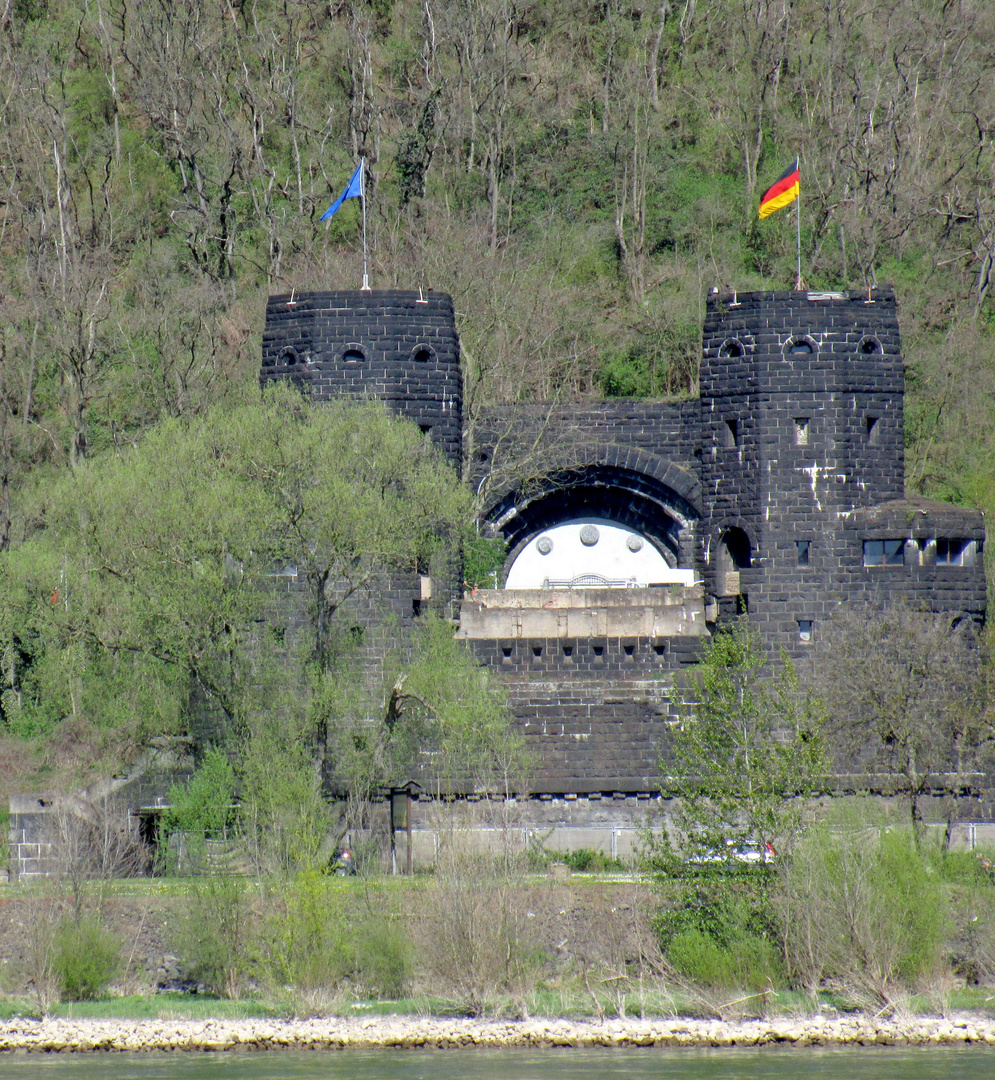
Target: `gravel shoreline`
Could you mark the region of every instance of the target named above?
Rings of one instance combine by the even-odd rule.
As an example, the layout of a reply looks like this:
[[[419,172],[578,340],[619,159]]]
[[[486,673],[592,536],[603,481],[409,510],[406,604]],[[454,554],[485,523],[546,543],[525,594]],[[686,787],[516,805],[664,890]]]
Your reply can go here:
[[[671,1019],[580,1022],[535,1019],[527,1021],[436,1020],[412,1017],[361,1018],[329,1018],[305,1020],[36,1020],[16,1019],[0,1023],[0,1052],[184,1051],[453,1048],[630,1047],[870,1046],[875,1045],[925,1046],[979,1044],[995,1045],[995,1018],[965,1015],[951,1018],[878,1019],[866,1016],[787,1018],[733,1022]]]

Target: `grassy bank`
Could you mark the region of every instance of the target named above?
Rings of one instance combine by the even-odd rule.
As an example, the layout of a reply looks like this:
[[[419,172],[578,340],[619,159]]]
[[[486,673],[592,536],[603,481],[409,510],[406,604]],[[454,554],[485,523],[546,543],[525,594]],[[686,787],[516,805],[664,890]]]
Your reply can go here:
[[[806,986],[784,960],[790,943],[771,935],[751,963],[710,967],[725,933],[744,956],[776,928],[758,926],[748,906],[758,887],[783,888],[776,877],[715,874],[712,881],[569,873],[522,874],[511,880],[472,874],[385,878],[303,876],[290,882],[163,878],[89,883],[78,924],[112,946],[103,979],[74,984],[69,992],[59,982],[59,961],[48,947],[58,926],[76,926],[71,889],[0,887],[0,1019],[46,1015],[75,1020],[238,1020],[303,1016],[542,1017],[579,1021],[634,1017],[742,1017],[832,1015],[862,1009],[887,1015],[945,1015],[953,1009],[995,1016],[995,986],[989,985],[983,950],[991,931],[992,885],[977,875],[975,856],[959,856],[932,882],[942,903],[938,952],[917,968],[895,966],[876,999],[867,980],[843,980],[828,965],[820,982]],[[87,964],[99,950],[83,944]]]

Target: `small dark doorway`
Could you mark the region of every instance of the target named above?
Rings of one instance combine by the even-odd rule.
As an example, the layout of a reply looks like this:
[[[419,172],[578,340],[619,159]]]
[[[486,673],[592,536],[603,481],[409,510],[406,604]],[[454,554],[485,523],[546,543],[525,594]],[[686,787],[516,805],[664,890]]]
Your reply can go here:
[[[741,591],[740,571],[751,566],[751,544],[745,532],[737,526],[729,529],[722,535],[716,555],[716,595],[721,596],[739,596]]]

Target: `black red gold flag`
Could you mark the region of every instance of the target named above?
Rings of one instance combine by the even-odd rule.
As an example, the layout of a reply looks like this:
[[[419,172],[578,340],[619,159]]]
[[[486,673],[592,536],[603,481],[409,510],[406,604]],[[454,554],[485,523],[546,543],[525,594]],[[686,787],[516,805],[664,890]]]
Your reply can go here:
[[[795,160],[782,174],[767,191],[761,199],[759,207],[759,218],[763,219],[793,202],[799,197],[800,186],[799,166],[797,156]]]

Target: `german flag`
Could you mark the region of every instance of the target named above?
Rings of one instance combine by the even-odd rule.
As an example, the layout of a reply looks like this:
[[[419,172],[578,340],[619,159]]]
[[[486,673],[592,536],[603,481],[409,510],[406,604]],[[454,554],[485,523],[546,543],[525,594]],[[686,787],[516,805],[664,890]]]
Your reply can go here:
[[[784,207],[789,205],[799,197],[800,189],[799,167],[797,156],[792,165],[788,167],[762,197],[759,207],[759,218],[763,219]]]

